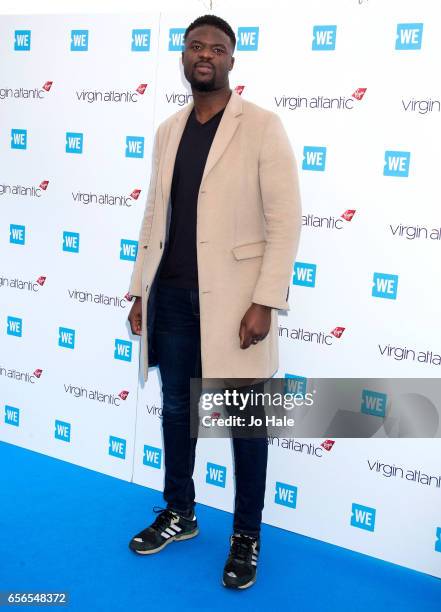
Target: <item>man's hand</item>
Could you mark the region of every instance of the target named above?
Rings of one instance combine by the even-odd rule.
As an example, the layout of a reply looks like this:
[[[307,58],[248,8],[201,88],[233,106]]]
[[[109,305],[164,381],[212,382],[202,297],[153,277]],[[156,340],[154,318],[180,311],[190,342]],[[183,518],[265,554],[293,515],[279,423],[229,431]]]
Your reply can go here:
[[[137,296],[128,316],[128,319],[130,323],[132,333],[137,335],[141,335],[142,321],[142,303],[141,297]]]
[[[271,321],[271,307],[263,305],[252,303],[241,320],[239,332],[240,342],[240,348],[244,349],[248,348],[251,344],[255,344],[259,341],[264,339],[269,332]]]

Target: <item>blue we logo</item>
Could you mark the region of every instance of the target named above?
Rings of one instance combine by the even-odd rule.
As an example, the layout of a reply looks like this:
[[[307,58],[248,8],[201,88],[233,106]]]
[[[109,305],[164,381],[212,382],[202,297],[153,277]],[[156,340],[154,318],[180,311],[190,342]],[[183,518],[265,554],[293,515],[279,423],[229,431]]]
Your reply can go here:
[[[383,174],[384,176],[403,177],[409,177],[410,152],[400,151],[386,151],[385,156]]]
[[[10,224],[10,243],[14,244],[23,245],[25,244],[25,225]]]
[[[88,38],[89,34],[88,30],[71,30],[70,50],[75,52],[88,51]]]
[[[292,284],[296,285],[308,287],[315,287],[316,279],[316,274],[317,268],[316,264],[300,262],[295,262],[293,270]]]
[[[126,141],[125,156],[131,158],[144,158],[144,137],[134,136],[127,136]]]
[[[336,35],[337,25],[317,25],[313,27],[313,34],[312,51],[330,51],[335,50],[336,42]]]
[[[120,339],[115,339],[114,359],[126,361],[131,363],[132,355],[132,342]]]
[[[62,250],[67,252],[78,253],[79,251],[79,245],[80,235],[78,232],[64,231],[63,233]]]
[[[361,412],[368,415],[378,416],[384,418],[386,414],[387,399],[387,395],[383,393],[370,390],[364,388],[362,391]]]
[[[440,552],[441,554],[441,527],[437,527],[436,530],[435,550],[436,552]]]
[[[297,494],[298,490],[297,486],[292,485],[280,482],[276,482],[276,489],[274,503],[285,506],[289,508],[295,509],[297,504]]]
[[[83,153],[83,133],[66,132],[66,145],[65,149],[66,153],[81,154]]]
[[[132,43],[131,48],[132,52],[146,52],[150,51],[150,43],[151,29],[132,29]]]
[[[7,335],[10,335],[18,337],[22,337],[22,319],[17,317],[9,316],[7,318]]]
[[[74,349],[75,347],[75,330],[69,328],[59,327],[58,345],[65,348]]]
[[[184,51],[184,38],[185,28],[169,28],[169,38],[168,51]]]
[[[307,378],[305,377],[294,375],[289,373],[285,373],[284,388],[284,394],[298,394],[303,396],[306,392],[307,384]]]
[[[11,129],[11,149],[18,149],[23,150],[27,149],[27,129]]]
[[[224,466],[208,462],[207,461],[206,472],[206,483],[212,485],[220,487],[225,488],[226,484],[226,467]]]
[[[325,171],[326,159],[326,154],[327,150],[326,147],[309,146],[305,146],[303,150],[302,170],[321,171]]]
[[[423,23],[403,23],[397,24],[395,50],[420,50],[422,45],[423,27]]]
[[[378,298],[393,299],[393,300],[397,299],[398,279],[398,275],[392,274],[381,273],[375,272],[373,276],[373,281],[372,296]]]
[[[239,27],[237,37],[237,50],[242,51],[258,51],[259,31],[259,27]]]
[[[71,423],[61,421],[56,419],[55,424],[55,428],[54,437],[59,440],[65,441],[66,442],[70,442],[71,438]]]
[[[161,468],[162,449],[155,447],[144,445],[143,456],[143,464],[147,466],[159,469]]]
[[[120,259],[128,261],[135,261],[137,256],[138,246],[138,242],[133,240],[121,239],[120,244]]]
[[[14,51],[30,51],[31,43],[31,30],[16,30],[14,34]]]
[[[355,527],[369,531],[373,532],[375,528],[376,510],[373,508],[368,507],[353,502],[352,507],[351,520],[350,524]]]
[[[4,420],[5,424],[18,427],[19,425],[19,416],[20,410],[17,408],[12,406],[6,405],[5,406],[5,413]]]
[[[126,455],[126,440],[118,437],[113,436],[109,436],[109,441],[108,454],[121,459],[125,459]]]

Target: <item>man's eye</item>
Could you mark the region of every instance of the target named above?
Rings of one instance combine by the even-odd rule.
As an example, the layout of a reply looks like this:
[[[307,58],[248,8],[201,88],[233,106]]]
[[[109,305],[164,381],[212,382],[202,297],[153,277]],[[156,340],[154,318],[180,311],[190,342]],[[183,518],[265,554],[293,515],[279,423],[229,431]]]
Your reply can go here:
[[[223,53],[223,49],[219,48],[217,48],[216,47],[215,52],[221,54]]]
[[[200,47],[201,46],[197,44],[193,44],[192,47],[194,50],[196,47]]]

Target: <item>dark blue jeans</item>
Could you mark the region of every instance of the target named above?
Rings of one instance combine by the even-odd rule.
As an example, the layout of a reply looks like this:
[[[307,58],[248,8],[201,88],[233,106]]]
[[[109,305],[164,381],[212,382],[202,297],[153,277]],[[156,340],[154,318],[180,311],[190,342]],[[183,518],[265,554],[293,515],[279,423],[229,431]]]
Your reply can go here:
[[[195,459],[196,439],[190,437],[190,378],[201,378],[201,353],[199,295],[197,290],[185,289],[168,286],[159,280],[156,298],[156,315],[154,331],[154,339],[162,383],[163,401],[163,429],[165,474],[164,497],[167,507],[184,515],[191,514],[195,505],[195,489],[193,479]],[[255,536],[259,535],[265,492],[268,446],[266,437],[256,438],[232,437],[236,485],[233,528],[235,532]]]

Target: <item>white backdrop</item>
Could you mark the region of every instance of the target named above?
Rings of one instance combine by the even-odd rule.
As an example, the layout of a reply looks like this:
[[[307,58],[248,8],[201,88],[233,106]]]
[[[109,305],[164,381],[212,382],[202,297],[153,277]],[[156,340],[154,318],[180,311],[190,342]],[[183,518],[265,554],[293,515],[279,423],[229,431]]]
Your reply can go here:
[[[180,67],[179,34],[201,11],[119,15],[2,16],[0,23],[0,314],[3,330],[0,335],[1,439],[63,460],[162,490],[161,398],[157,371],[151,368],[147,386],[139,386],[139,339],[131,336],[127,319],[130,303],[126,298],[149,179],[151,150],[155,126],[186,103],[189,91]],[[441,226],[435,184],[440,163],[439,135],[441,84],[433,60],[441,55],[440,12],[436,2],[313,1],[295,3],[290,13],[217,10],[233,27],[239,40],[230,85],[241,89],[243,97],[281,114],[299,163],[304,225],[290,297],[291,311],[279,316],[281,361],[278,376],[323,377],[438,377],[440,362],[439,290]],[[265,522],[441,577],[441,475],[438,440],[386,440],[379,437],[371,440],[301,440],[271,440]],[[199,501],[231,512],[234,486],[229,440],[199,440],[195,483]],[[82,141],[82,152],[66,152],[66,143],[76,146]]]

